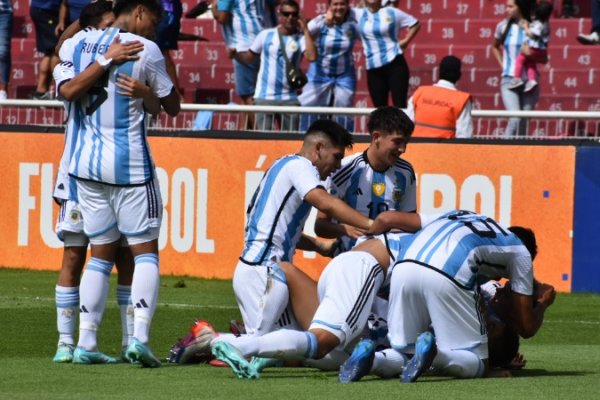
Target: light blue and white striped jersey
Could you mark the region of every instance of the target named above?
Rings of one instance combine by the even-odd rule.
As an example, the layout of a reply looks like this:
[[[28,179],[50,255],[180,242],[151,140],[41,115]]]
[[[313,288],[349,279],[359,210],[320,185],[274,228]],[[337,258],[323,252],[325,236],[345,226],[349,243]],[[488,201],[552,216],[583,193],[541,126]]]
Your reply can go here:
[[[508,278],[511,282],[511,290],[521,294],[530,296],[533,292],[533,268],[530,253],[517,236],[491,218],[468,211],[457,210],[447,213],[425,226],[410,238],[410,243],[403,247],[399,257],[400,261],[413,261],[430,267],[437,270],[460,286],[470,290],[474,289],[477,284],[477,275],[481,274],[491,279]],[[402,264],[394,266],[402,269]]]
[[[502,44],[503,48],[503,56],[502,77],[514,77],[517,57],[520,53],[521,46],[526,38],[526,35],[523,29],[516,23],[512,23]],[[509,20],[505,19],[496,26],[495,37],[496,40],[501,40]],[[526,80],[526,70],[523,68],[523,76]]]
[[[308,24],[308,28],[316,44],[318,56],[315,62],[316,70],[317,75],[326,76],[338,76],[350,72],[354,70],[354,65],[352,51],[355,41],[358,35],[358,28],[352,13],[349,13],[348,19],[339,25],[328,26],[325,22],[325,15],[321,15],[311,20]]]
[[[260,56],[260,64],[256,88],[254,98],[265,100],[293,100],[297,99],[297,91],[289,86],[286,77],[286,66],[282,51],[282,47],[277,32],[277,28],[270,28],[262,31],[256,38],[250,48],[251,52]],[[305,40],[302,33],[297,33],[292,35],[282,35],[283,40],[286,53],[292,65],[298,67],[301,60],[302,54],[305,50]]]
[[[358,23],[360,36],[363,44],[364,54],[366,58],[366,66],[367,70],[380,67],[390,63],[399,55],[403,53],[399,43],[399,33],[402,28],[409,28],[417,24],[418,20],[414,17],[394,7],[383,7],[373,14],[366,8],[353,8],[352,10]]]
[[[350,206],[369,218],[374,219],[383,211],[392,210],[410,212],[416,211],[416,177],[412,166],[408,161],[400,159],[392,166],[383,172],[376,171],[370,166],[366,151],[343,158],[341,169],[332,174],[330,189],[331,194],[341,199]],[[355,240],[348,237],[342,237],[343,252],[353,247]]]
[[[70,177],[68,172],[71,158],[75,149],[77,136],[73,133],[78,131],[79,127],[82,122],[73,111],[73,103],[67,101],[63,101],[66,115],[65,132],[65,143],[59,166],[53,194],[53,197],[57,199],[78,201],[75,178]],[[67,82],[75,77],[75,75],[72,62],[64,61],[56,65],[53,71],[53,75],[56,85],[56,99],[63,100],[59,92],[61,85]]]
[[[321,185],[318,170],[308,159],[298,155],[289,155],[276,160],[265,174],[254,195],[247,212],[247,222],[245,236],[245,247],[240,258],[243,262],[253,265],[260,265],[270,262],[291,261],[305,222],[311,209],[311,205],[303,199],[307,193]]]
[[[225,42],[227,47],[236,49],[237,52],[243,52],[248,50],[256,37],[263,28],[263,16],[265,12],[265,7],[264,0],[217,0],[217,10],[230,13],[229,22],[222,26]]]
[[[76,76],[104,53],[118,34],[122,43],[138,40],[144,44],[144,48],[138,55],[139,59],[110,67],[104,75],[88,93],[73,103],[74,118],[80,118],[82,123],[77,132],[77,142],[75,151],[70,163],[69,173],[78,178],[122,186],[139,185],[154,179],[154,164],[147,141],[145,127],[145,114],[142,98],[132,98],[118,94],[115,82],[118,74],[128,75],[148,85],[157,97],[164,98],[172,92],[173,84],[166,71],[164,59],[158,47],[154,42],[137,35],[121,31],[117,28],[108,28],[103,30],[85,29],[63,43],[59,55],[61,60],[72,62]]]

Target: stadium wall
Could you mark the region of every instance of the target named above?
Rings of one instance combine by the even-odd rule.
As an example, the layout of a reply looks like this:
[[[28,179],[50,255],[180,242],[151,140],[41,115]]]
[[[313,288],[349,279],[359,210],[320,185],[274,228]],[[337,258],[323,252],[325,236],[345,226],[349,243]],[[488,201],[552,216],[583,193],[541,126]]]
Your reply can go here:
[[[586,147],[574,142],[490,141],[415,141],[410,144],[405,158],[414,165],[418,182],[418,207],[421,212],[438,212],[461,208],[481,212],[507,225],[515,224],[533,227],[537,234],[540,252],[535,264],[538,279],[552,283],[559,290],[565,292],[585,290],[600,291],[599,282],[585,284],[587,270],[598,264],[598,255],[592,251],[600,230],[598,226],[599,170],[597,147]],[[155,159],[165,208],[160,240],[161,256],[161,273],[209,278],[230,279],[242,247],[246,207],[265,170],[277,157],[298,151],[301,142],[298,136],[272,134],[261,136],[239,132],[208,132],[201,138],[179,133],[173,136],[153,136],[149,138]],[[61,245],[53,232],[58,207],[51,199],[54,180],[63,145],[63,136],[58,133],[0,132],[0,167],[3,173],[0,195],[2,228],[0,232],[0,265],[19,268],[54,270],[59,269],[62,252]],[[294,261],[316,279],[327,261],[309,252],[299,252]],[[576,238],[593,234],[593,241],[573,243],[574,217],[580,216],[575,206],[585,207],[586,213],[575,219]],[[594,198],[584,202],[576,202],[578,188]],[[365,150],[366,143],[355,144],[355,151]],[[312,227],[313,212],[307,226]]]

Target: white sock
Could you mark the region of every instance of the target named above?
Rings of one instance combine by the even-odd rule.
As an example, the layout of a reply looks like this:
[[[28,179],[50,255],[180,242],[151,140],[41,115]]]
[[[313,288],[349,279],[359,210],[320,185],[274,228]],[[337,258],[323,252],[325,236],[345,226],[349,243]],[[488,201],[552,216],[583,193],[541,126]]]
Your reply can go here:
[[[485,367],[482,360],[473,352],[466,350],[440,350],[438,347],[438,352],[432,364],[434,367],[451,376],[462,378],[477,378],[482,376],[485,371]]]
[[[79,306],[79,287],[67,287],[56,285],[55,290],[55,299],[57,311],[57,328],[59,335],[58,343],[74,344],[74,339],[73,334],[75,327],[77,314]]]
[[[135,257],[135,268],[132,281],[131,298],[134,309],[134,331],[133,336],[141,342],[145,344],[149,342],[149,331],[152,319],[156,306],[160,281],[158,255],[153,253],[145,253]]]
[[[258,337],[259,347],[257,355],[260,357],[286,359],[313,358],[316,356],[318,348],[317,338],[313,333],[306,331],[301,331],[283,329]]]
[[[324,371],[335,371],[339,370],[340,366],[348,359],[349,355],[348,353],[342,350],[335,350],[335,349],[329,353],[322,358],[317,360],[313,359],[306,359],[303,364],[307,367],[317,368]]]
[[[109,277],[114,263],[92,257],[88,262],[80,283],[80,333],[78,346],[90,351],[97,351],[97,330],[102,319],[109,288]]]
[[[133,308],[131,302],[131,286],[119,285],[117,287],[117,302],[119,306],[120,312],[121,321],[122,329],[122,346],[126,346],[128,345],[133,334],[134,319],[133,314]]]
[[[380,351],[376,351],[373,364],[371,369],[371,373],[382,378],[387,379],[398,376],[402,373],[403,369],[407,362],[407,359],[405,355],[391,348]]]

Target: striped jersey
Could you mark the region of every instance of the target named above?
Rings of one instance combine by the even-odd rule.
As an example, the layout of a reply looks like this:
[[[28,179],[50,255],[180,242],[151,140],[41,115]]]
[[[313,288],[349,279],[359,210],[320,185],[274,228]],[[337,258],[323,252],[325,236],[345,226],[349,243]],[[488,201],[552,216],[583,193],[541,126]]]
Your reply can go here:
[[[341,199],[350,206],[369,218],[374,219],[383,211],[392,210],[410,212],[416,211],[416,178],[412,165],[406,160],[398,159],[394,165],[382,172],[374,170],[369,163],[366,151],[343,158],[342,167],[332,175],[330,189],[331,194]],[[354,246],[355,240],[348,237],[342,237],[342,251],[348,250]]]
[[[530,296],[533,292],[533,268],[530,253],[517,236],[491,218],[468,211],[457,210],[447,213],[425,226],[410,238],[410,242],[403,247],[398,258],[402,261],[413,261],[430,267],[437,270],[463,288],[473,290],[477,285],[477,275],[480,274],[491,279],[508,278],[511,282],[511,290],[521,294]],[[402,269],[402,264],[394,266]]]
[[[317,50],[318,56],[315,62],[317,76],[328,76],[333,77],[345,74],[354,71],[354,65],[352,51],[355,41],[358,35],[358,29],[352,13],[349,13],[348,19],[341,24],[335,24],[332,26],[328,26],[325,21],[325,15],[320,15],[313,19],[308,24],[308,28],[310,33],[314,39]]]
[[[311,205],[303,199],[308,192],[321,185],[318,170],[308,159],[298,155],[289,155],[276,160],[266,172],[257,189],[248,208],[247,215],[247,223],[245,231],[245,246],[240,259],[247,264],[258,265],[270,262],[291,261],[305,222],[311,209]]]
[[[516,23],[512,23],[510,27],[502,44],[503,48],[503,56],[502,77],[514,77],[517,57],[520,53],[521,46],[526,38],[526,35],[523,29]],[[496,40],[501,40],[503,35],[507,27],[509,20],[505,19],[496,26],[495,37]],[[523,68],[523,78],[526,79],[526,70]]]
[[[224,39],[227,47],[236,49],[236,51],[241,52],[248,51],[255,38],[263,28],[264,0],[217,0],[217,10],[230,13],[230,17],[228,23],[222,26]]]
[[[358,23],[360,36],[363,44],[364,54],[366,58],[366,66],[367,70],[381,67],[390,63],[399,55],[403,53],[399,43],[399,33],[402,28],[409,28],[417,24],[418,20],[414,17],[394,7],[382,7],[377,12],[373,13],[366,8],[353,8],[352,10]]]
[[[73,102],[74,118],[82,121],[76,132],[77,140],[76,147],[70,163],[69,173],[78,178],[123,186],[141,185],[154,178],[154,164],[147,141],[145,127],[145,114],[142,98],[131,98],[117,93],[115,81],[118,74],[124,74],[139,80],[149,86],[157,97],[163,98],[169,95],[174,85],[166,72],[164,59],[158,47],[155,43],[140,36],[112,28],[98,30],[86,28],[64,43],[60,50],[60,59],[72,63],[76,76],[106,51],[117,35],[122,43],[137,40],[144,44],[144,48],[138,55],[139,59],[110,67],[86,95]]]
[[[305,40],[302,33],[296,33],[292,35],[282,35],[284,46],[280,44],[279,36],[276,28],[266,29],[260,32],[251,46],[250,51],[255,54],[260,55],[260,64],[254,98],[265,100],[293,100],[297,99],[297,93],[295,89],[290,88],[286,78],[286,65],[281,48],[284,47],[291,64],[298,67],[301,60],[302,54],[305,50]]]
[[[76,113],[72,112],[74,108],[72,102],[64,101],[64,106],[66,115],[65,132],[65,142],[63,151],[60,162],[54,189],[53,197],[57,199],[77,201],[77,195],[75,179],[71,178],[68,173],[70,161],[75,148],[77,136],[73,132],[77,131],[82,120],[75,118]],[[70,61],[64,61],[56,65],[53,71],[53,76],[56,83],[56,98],[62,100],[59,91],[61,85],[67,82],[75,77],[73,65]]]

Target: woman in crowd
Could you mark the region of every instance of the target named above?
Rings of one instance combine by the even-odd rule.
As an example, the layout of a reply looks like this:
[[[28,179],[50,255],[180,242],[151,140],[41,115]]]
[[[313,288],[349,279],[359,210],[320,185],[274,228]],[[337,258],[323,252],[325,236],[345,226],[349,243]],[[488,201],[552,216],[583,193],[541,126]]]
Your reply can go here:
[[[419,21],[412,16],[394,7],[382,7],[382,0],[365,0],[366,7],[354,9],[364,50],[366,61],[368,87],[370,96],[375,107],[388,105],[388,97],[391,91],[393,106],[404,108],[407,106],[407,97],[410,73],[403,52],[419,31],[420,27]],[[401,28],[407,28],[408,32],[401,40],[399,36]]]

